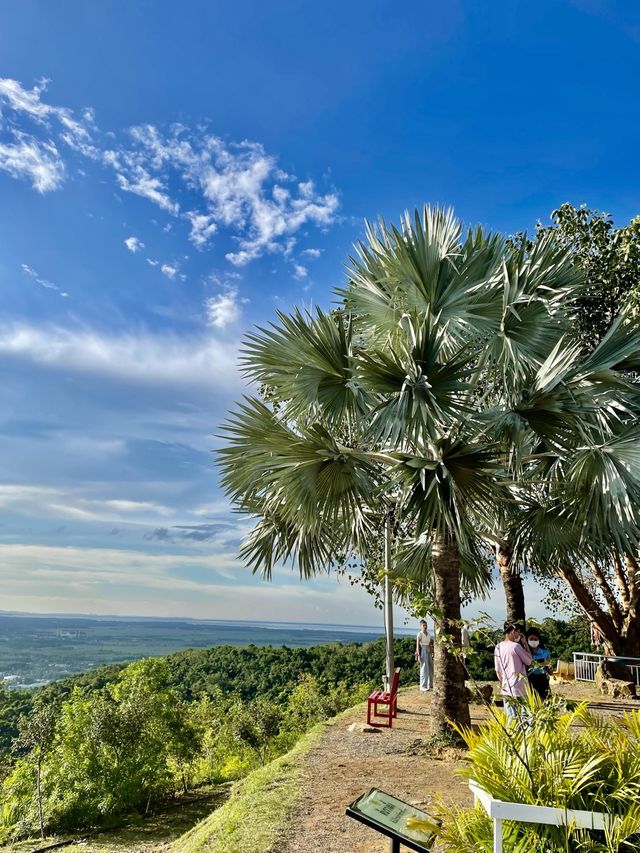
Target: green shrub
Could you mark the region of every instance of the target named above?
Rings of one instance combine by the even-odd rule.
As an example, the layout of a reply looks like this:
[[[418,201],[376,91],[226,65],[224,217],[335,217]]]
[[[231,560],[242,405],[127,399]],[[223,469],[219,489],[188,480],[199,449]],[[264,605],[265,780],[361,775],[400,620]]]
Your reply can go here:
[[[496,799],[527,804],[609,813],[620,818],[610,833],[505,822],[505,850],[521,853],[554,853],[562,851],[598,851],[602,853],[629,853],[640,850],[640,710],[625,714],[621,719],[606,719],[591,712],[583,704],[568,712],[558,698],[542,703],[537,696],[531,696],[523,704],[521,718],[509,722],[502,711],[496,711],[493,719],[478,729],[458,729],[469,749],[464,776],[474,781]],[[455,810],[442,809],[443,825],[441,840],[447,853],[492,853],[492,823],[480,808]]]

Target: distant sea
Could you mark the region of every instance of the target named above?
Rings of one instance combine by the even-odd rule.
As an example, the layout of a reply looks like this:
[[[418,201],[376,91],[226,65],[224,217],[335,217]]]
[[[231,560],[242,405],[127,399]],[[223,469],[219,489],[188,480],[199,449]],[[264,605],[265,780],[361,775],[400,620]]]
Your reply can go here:
[[[340,642],[364,642],[376,639],[383,635],[383,627],[281,622],[135,618],[76,615],[41,615],[18,613],[0,613],[0,675],[8,689],[31,688],[108,663],[126,662],[149,656],[160,656],[188,648],[203,648],[226,644],[241,646],[249,644],[300,647]],[[396,633],[400,635],[413,633],[413,629],[399,626]]]

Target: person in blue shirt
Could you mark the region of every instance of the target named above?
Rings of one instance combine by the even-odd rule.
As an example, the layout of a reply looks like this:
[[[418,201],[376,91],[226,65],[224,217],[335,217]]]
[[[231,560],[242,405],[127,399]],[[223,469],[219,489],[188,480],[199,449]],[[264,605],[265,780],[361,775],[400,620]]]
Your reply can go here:
[[[548,697],[550,692],[549,681],[549,675],[552,671],[550,652],[542,646],[540,634],[538,630],[534,628],[530,628],[526,633],[527,642],[531,655],[533,659],[528,668],[528,678],[530,687],[544,700]]]

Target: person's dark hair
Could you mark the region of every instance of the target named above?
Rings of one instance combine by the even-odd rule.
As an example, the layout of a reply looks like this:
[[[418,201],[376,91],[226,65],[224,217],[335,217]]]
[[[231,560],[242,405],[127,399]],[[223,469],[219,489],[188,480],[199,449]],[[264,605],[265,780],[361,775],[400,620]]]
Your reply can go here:
[[[531,628],[527,630],[526,634],[527,638],[532,637],[536,637],[540,641],[541,637],[539,630],[535,628]]]
[[[503,629],[504,634],[508,634],[513,629],[517,630],[521,632],[523,630],[521,625],[515,622],[505,622]]]

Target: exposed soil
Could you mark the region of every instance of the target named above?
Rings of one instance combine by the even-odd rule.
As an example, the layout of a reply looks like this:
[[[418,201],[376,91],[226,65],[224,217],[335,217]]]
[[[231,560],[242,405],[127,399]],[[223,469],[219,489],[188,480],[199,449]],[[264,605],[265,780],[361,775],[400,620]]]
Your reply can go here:
[[[301,782],[302,799],[277,847],[278,853],[388,853],[388,839],[345,815],[345,807],[371,787],[377,787],[427,811],[437,796],[449,804],[472,805],[472,797],[466,783],[456,772],[462,767],[464,751],[449,747],[439,748],[429,744],[431,692],[423,693],[416,688],[399,693],[399,714],[391,729],[381,729],[374,733],[348,730],[351,723],[364,723],[364,712],[351,712],[330,724],[317,745],[306,757]],[[552,692],[572,701],[588,700],[595,711],[618,714],[630,707],[640,707],[640,701],[636,704],[595,696],[593,684],[570,682],[553,684]],[[479,723],[488,718],[488,710],[484,705],[471,704],[472,723]]]
[[[399,693],[399,712],[392,729],[381,729],[374,733],[347,730],[352,722],[364,723],[363,711],[341,717],[329,726],[318,745],[307,755],[301,783],[302,799],[278,848],[282,853],[388,853],[389,841],[374,831],[345,816],[345,807],[370,787],[377,787],[421,808],[427,809],[437,794],[450,803],[471,804],[472,798],[464,781],[457,777],[455,771],[462,766],[462,752],[454,748],[428,749],[425,743],[429,736],[430,693],[413,689]],[[472,721],[478,723],[484,716],[484,708],[472,705]]]

